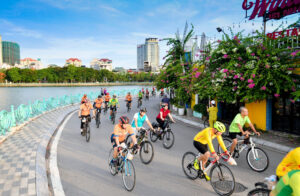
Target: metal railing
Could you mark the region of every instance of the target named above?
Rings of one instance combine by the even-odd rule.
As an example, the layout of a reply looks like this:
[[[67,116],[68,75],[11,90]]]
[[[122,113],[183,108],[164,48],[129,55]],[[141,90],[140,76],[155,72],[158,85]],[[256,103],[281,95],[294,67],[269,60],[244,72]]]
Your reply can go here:
[[[14,105],[11,105],[11,111],[4,110],[0,111],[0,136],[6,135],[11,129],[13,127],[23,124],[31,118],[33,118],[44,113],[64,106],[80,103],[83,94],[79,94],[75,95],[66,95],[57,97],[53,97],[46,99],[41,100],[37,100],[32,103],[30,102],[27,104],[21,104],[15,109]],[[124,97],[129,91],[133,95],[137,95],[139,91],[138,89],[132,89],[128,90],[113,90],[109,91],[110,95],[117,95],[117,97]],[[97,98],[100,92],[91,92],[87,93],[88,99],[92,101]]]

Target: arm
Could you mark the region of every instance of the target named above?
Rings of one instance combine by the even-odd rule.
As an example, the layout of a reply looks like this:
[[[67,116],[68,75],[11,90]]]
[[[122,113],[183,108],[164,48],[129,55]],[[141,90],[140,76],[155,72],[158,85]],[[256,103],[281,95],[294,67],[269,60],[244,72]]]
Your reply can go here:
[[[137,118],[134,118],[134,122],[137,130],[139,131],[139,128],[137,122]]]
[[[219,136],[218,134],[217,138],[218,142],[220,145],[223,151],[226,153],[228,152],[224,143],[223,139],[221,135]]]
[[[149,127],[153,130],[153,128],[151,122],[148,120],[146,121]]]
[[[249,125],[251,129],[252,129],[254,133],[260,136],[260,133],[256,131],[256,130],[252,123],[250,121]]]
[[[237,125],[242,134],[245,135],[245,133],[242,127],[238,122]]]
[[[170,119],[171,119],[174,124],[175,122],[171,114],[169,113],[168,115]]]
[[[212,154],[216,154],[215,151],[212,140],[210,133],[209,135],[210,130],[206,131],[206,132],[205,136],[208,143],[207,143],[210,150]]]
[[[166,119],[163,118],[163,114],[164,113],[160,112],[160,118],[164,121]]]

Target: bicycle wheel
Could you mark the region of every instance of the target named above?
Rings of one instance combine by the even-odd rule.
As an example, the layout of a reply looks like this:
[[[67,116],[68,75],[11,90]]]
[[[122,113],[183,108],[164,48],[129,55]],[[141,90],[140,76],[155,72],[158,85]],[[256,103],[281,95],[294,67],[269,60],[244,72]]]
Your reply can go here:
[[[145,141],[141,143],[140,152],[140,157],[141,161],[145,164],[149,164],[153,159],[154,155],[154,149],[152,143],[149,142],[149,141]]]
[[[207,118],[204,122],[204,128],[205,128],[209,127],[209,122]]]
[[[262,172],[266,170],[268,168],[269,164],[269,159],[267,153],[262,149],[258,147],[254,147],[253,149],[251,148],[248,149],[246,156],[247,162],[250,168],[255,171],[258,172]]]
[[[233,174],[229,167],[221,163],[217,163],[211,168],[210,173],[210,178],[211,186],[212,186],[214,190],[218,195],[227,196],[231,195],[234,191],[235,187],[235,179]]]
[[[198,169],[197,171],[194,167],[194,162],[196,158],[196,155],[192,152],[187,152],[183,155],[182,162],[182,168],[184,172],[185,175],[190,179],[194,180],[199,177]]]
[[[122,176],[124,186],[127,191],[132,191],[134,189],[135,185],[136,178],[135,169],[133,164],[132,161],[128,160],[126,160],[124,166],[123,165]]]
[[[163,140],[163,146],[167,149],[169,149],[174,145],[175,137],[172,131],[170,130],[171,131],[167,131],[164,133]]]
[[[89,142],[90,140],[90,127],[91,126],[87,125],[86,130],[86,141]]]
[[[98,113],[96,117],[96,122],[97,128],[99,128],[100,122],[100,114]]]
[[[109,169],[111,174],[114,176],[118,173],[117,172],[116,168],[112,165],[113,153],[113,147],[109,152],[108,163]]]
[[[223,138],[223,141],[225,146],[228,151],[229,151],[230,147],[232,143],[232,141],[231,140],[227,138]],[[220,154],[224,152],[219,143],[218,145],[218,153]]]
[[[150,131],[150,138],[152,142],[156,142],[158,140],[158,136],[154,131]]]
[[[270,192],[270,190],[262,188],[256,188],[258,189],[251,190],[248,194],[248,196],[269,196]]]

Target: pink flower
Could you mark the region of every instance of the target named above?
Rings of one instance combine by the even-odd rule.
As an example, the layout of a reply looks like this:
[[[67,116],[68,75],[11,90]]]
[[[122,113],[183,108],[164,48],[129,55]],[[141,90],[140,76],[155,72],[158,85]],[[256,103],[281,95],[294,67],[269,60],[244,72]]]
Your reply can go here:
[[[299,50],[296,51],[291,53],[291,56],[295,57],[296,56],[298,52],[300,52]]]
[[[291,89],[294,93],[296,90],[295,85],[294,87],[293,85]]]
[[[242,81],[246,80],[242,77],[240,77],[240,80]]]
[[[223,57],[224,59],[225,57],[225,59],[229,57],[226,53]]]
[[[270,67],[271,66],[267,64],[265,67],[265,68],[269,69]]]
[[[218,43],[221,43],[221,40],[217,40]]]
[[[168,83],[169,83],[169,80],[165,81]]]
[[[294,99],[290,99],[291,103],[295,103],[295,100]]]
[[[235,79],[240,78],[238,77],[240,76],[236,75],[232,78]]]
[[[253,83],[252,83],[247,86],[250,88],[254,88],[255,84]]]
[[[255,74],[252,74],[252,78],[255,78]]]
[[[269,55],[271,54],[267,54],[267,57],[271,56]]]
[[[242,58],[240,57],[237,58],[239,59],[237,60],[242,61]]]
[[[211,57],[211,56],[207,57],[206,56],[206,61],[209,61]]]
[[[277,93],[273,95],[277,98],[281,95],[279,94],[277,94]]]
[[[237,89],[237,87],[235,85],[233,88],[233,91],[236,91]]]
[[[255,53],[251,53],[251,56],[255,56]]]
[[[223,72],[223,73],[227,73],[228,71],[228,69],[224,69]]]
[[[199,57],[199,54],[194,55],[197,57]]]
[[[194,68],[193,70],[194,72],[198,70],[198,68]]]
[[[253,80],[252,79],[248,79],[248,83],[253,83]]]
[[[201,75],[201,72],[197,72],[195,75],[196,79],[197,78]]]
[[[264,91],[267,89],[265,88],[267,87],[263,86],[262,85],[261,90],[265,90]]]

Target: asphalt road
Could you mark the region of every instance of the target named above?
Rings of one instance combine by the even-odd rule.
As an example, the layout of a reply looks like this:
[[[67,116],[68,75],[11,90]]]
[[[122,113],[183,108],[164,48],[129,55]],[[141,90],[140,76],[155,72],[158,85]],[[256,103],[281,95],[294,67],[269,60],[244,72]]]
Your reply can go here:
[[[175,135],[175,145],[168,150],[162,147],[162,141],[157,141],[154,145],[155,156],[153,160],[149,165],[145,165],[140,161],[139,156],[135,157],[134,162],[137,177],[135,189],[131,192],[127,192],[123,187],[121,175],[112,176],[109,171],[107,161],[108,153],[111,148],[110,137],[113,129],[113,125],[108,119],[108,114],[105,116],[101,116],[101,124],[99,129],[96,128],[94,119],[92,120],[91,127],[91,140],[88,144],[80,134],[79,126],[80,122],[76,113],[71,118],[66,125],[58,145],[58,165],[64,191],[67,196],[86,195],[136,195],[140,196],[149,195],[179,196],[186,195],[190,196],[203,195],[207,196],[216,194],[209,183],[204,180],[198,179],[193,181],[187,178],[183,172],[181,166],[181,161],[183,154],[187,151],[196,151],[193,146],[192,142],[195,135],[200,130],[194,127],[184,124],[178,121],[170,126]],[[240,158],[236,160],[239,165],[230,167],[234,174],[237,183],[249,189],[242,192],[237,192],[232,195],[247,195],[248,191],[254,188],[254,183],[263,180],[265,177],[275,173],[276,166],[285,155],[271,149],[264,148],[268,154],[270,159],[270,164],[268,169],[262,173],[258,173],[251,170],[247,164],[244,152]],[[147,107],[149,119],[153,122],[158,112],[159,98],[150,98],[150,101],[143,101],[143,106]],[[130,113],[126,113],[125,102],[121,100],[121,107],[118,112],[117,117],[125,114],[131,119],[137,110],[136,105],[136,99],[133,103],[133,109]]]

